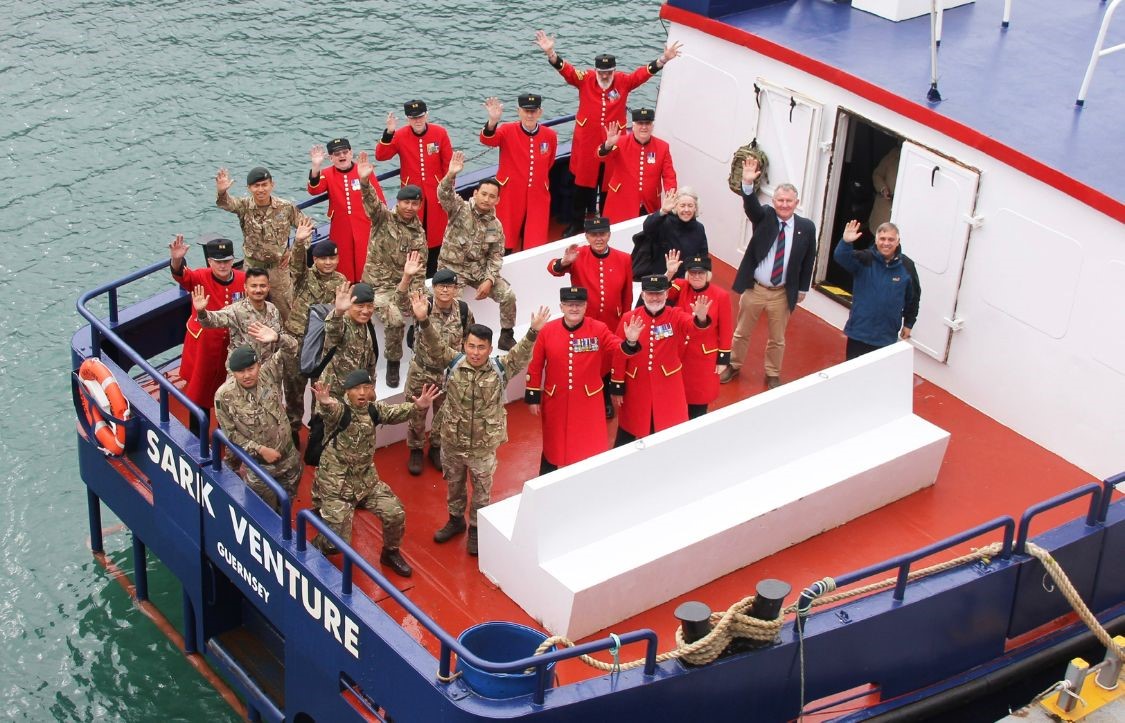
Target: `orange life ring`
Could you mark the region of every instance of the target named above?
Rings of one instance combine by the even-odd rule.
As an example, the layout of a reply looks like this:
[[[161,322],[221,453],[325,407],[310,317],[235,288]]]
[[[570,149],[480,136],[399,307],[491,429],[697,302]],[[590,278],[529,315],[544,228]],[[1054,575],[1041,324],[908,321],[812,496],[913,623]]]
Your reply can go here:
[[[110,455],[120,455],[125,451],[126,432],[125,425],[106,420],[103,415],[103,411],[120,420],[129,420],[131,411],[130,406],[113,374],[107,366],[97,358],[88,358],[81,365],[78,372],[79,379],[88,393],[80,396],[86,419],[93,431],[94,436],[101,448]],[[98,403],[90,404],[91,398]]]

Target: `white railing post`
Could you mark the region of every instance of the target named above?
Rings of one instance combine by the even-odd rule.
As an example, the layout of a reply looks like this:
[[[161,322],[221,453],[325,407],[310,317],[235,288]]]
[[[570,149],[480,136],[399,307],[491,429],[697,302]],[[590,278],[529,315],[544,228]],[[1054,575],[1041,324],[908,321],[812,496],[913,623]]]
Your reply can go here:
[[[1095,68],[1100,57],[1125,49],[1125,42],[1107,49],[1102,49],[1108,29],[1109,24],[1115,11],[1120,4],[1122,0],[1112,0],[1106,10],[1091,56],[1076,102],[1077,106],[1083,106]]]

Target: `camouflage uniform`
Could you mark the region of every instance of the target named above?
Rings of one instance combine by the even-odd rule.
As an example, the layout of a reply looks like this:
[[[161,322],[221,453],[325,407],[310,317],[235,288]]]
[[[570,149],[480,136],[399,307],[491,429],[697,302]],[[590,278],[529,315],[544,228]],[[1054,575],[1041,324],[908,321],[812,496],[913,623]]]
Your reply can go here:
[[[260,359],[277,349],[277,343],[263,344],[252,338],[248,332],[249,326],[256,321],[264,324],[280,334],[283,329],[279,309],[272,303],[266,300],[262,312],[255,309],[250,299],[243,298],[238,301],[220,310],[202,310],[197,312],[197,319],[203,328],[224,328],[230,331],[230,339],[228,347],[228,353],[241,346],[249,346],[254,349]]]
[[[215,394],[215,411],[219,424],[231,441],[259,460],[262,467],[293,497],[296,493],[303,468],[301,457],[292,440],[283,407],[283,353],[292,352],[297,342],[287,334],[281,336],[279,353],[260,355],[261,363],[258,382],[253,388],[243,388],[233,376],[229,376]],[[276,496],[257,475],[247,469],[246,482],[249,487],[276,510],[278,506]],[[265,463],[259,452],[262,447],[269,447],[281,453],[281,458],[275,463]]]
[[[465,358],[461,359],[446,380],[445,397],[440,428],[443,470],[447,485],[447,503],[450,517],[463,517],[466,505],[466,475],[470,472],[474,482],[469,524],[475,527],[478,509],[489,504],[493,475],[496,468],[496,450],[507,438],[505,391],[509,380],[521,374],[529,362],[538,332],[530,329],[510,352],[499,357],[503,367],[502,376],[490,361],[479,368],[472,367]],[[428,321],[419,325],[427,344],[436,349],[439,343],[436,327]],[[446,365],[452,362],[457,353],[445,348],[441,357]]]
[[[438,198],[449,219],[438,261],[438,269],[447,268],[457,273],[459,289],[467,285],[475,289],[486,281],[494,282],[489,297],[499,304],[502,329],[513,329],[516,319],[516,296],[509,283],[500,276],[505,248],[505,238],[502,226],[495,212],[479,213],[472,202],[462,199],[455,191],[452,177],[448,176],[438,184]]]
[[[308,320],[308,309],[313,304],[320,303],[333,304],[336,290],[349,282],[338,270],[326,275],[306,265],[308,242],[296,241],[292,251],[292,261],[289,268],[293,291],[290,313],[284,324],[285,331],[297,339],[297,345],[293,353],[284,355],[285,377],[286,410],[292,430],[298,431],[302,425],[304,410],[304,394],[307,380],[300,372],[299,356]]]
[[[379,518],[383,527],[384,549],[397,549],[401,544],[405,527],[405,512],[398,498],[387,484],[380,479],[373,461],[376,439],[376,427],[369,414],[368,405],[359,407],[344,402],[317,407],[325,422],[325,439],[331,436],[337,427],[343,414],[344,404],[348,404],[351,418],[347,428],[325,447],[312,486],[312,506],[332,529],[350,544],[354,512],[357,507],[366,508]],[[374,401],[379,424],[399,423],[407,419],[415,405],[411,403],[392,405]],[[332,552],[325,538],[319,535],[312,543],[325,553]]]
[[[365,210],[371,221],[371,232],[362,280],[373,287],[375,313],[384,324],[385,336],[385,352],[388,362],[401,360],[404,331],[404,315],[410,315],[409,307],[402,307],[396,300],[396,288],[402,276],[407,257],[410,252],[418,252],[425,259],[427,252],[427,242],[423,226],[417,218],[404,223],[395,211],[382,204],[367,178],[361,184]],[[411,290],[421,290],[425,281],[420,274],[411,279]]]
[[[414,354],[408,370],[404,392],[404,399],[415,398],[421,393],[423,386],[429,384],[442,385],[447,364],[445,351],[452,350],[455,355],[462,350],[465,329],[474,322],[473,311],[469,310],[463,327],[458,301],[455,297],[454,302],[447,312],[432,305],[429,320],[436,326],[440,340],[440,349],[431,349],[424,335],[416,333],[414,340]],[[419,409],[411,415],[408,424],[407,443],[409,449],[423,449],[425,442],[425,430],[427,410]],[[431,446],[440,447],[439,416],[442,405],[442,397],[438,397],[432,404],[434,422],[431,437]]]
[[[293,203],[273,196],[268,206],[259,207],[251,197],[232,197],[225,191],[217,195],[216,205],[238,216],[244,239],[243,251],[246,268],[262,268],[268,271],[271,290],[270,299],[277,307],[283,320],[288,317],[292,292],[289,274],[281,264],[287,253],[290,228],[296,228],[302,215]]]
[[[335,346],[337,350],[323,372],[320,380],[329,385],[330,394],[339,399],[344,399],[343,381],[349,372],[358,369],[365,369],[373,381],[376,377],[376,358],[373,352],[371,335],[373,331],[368,324],[357,324],[346,312],[342,315],[334,310],[326,316],[324,354]]]

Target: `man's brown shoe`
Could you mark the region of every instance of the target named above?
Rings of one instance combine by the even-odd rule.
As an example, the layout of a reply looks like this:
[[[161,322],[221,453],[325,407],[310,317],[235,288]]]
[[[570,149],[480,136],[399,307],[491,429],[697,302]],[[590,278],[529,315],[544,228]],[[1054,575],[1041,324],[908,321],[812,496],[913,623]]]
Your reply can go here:
[[[721,384],[727,384],[740,375],[740,369],[728,365],[720,375],[719,380]]]
[[[423,451],[419,448],[411,448],[409,454],[408,464],[407,466],[408,472],[412,475],[417,476],[421,474],[423,465]]]
[[[433,540],[437,543],[445,543],[466,530],[466,523],[463,517],[451,515],[446,524],[433,534]]]
[[[779,387],[781,384],[779,376],[771,376],[767,375],[765,378],[765,386],[767,390],[770,390]]]

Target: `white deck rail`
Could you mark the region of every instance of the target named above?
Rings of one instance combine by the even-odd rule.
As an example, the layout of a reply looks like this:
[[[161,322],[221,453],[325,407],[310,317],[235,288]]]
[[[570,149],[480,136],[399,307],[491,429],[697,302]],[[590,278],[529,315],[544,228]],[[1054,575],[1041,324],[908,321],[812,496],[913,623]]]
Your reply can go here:
[[[1086,97],[1098,60],[1102,57],[1125,49],[1125,42],[1112,47],[1103,49],[1104,44],[1110,22],[1117,7],[1121,4],[1122,0],[1112,0],[1107,8],[1101,24],[1097,39],[1094,45],[1089,63],[1079,91],[1076,103],[1080,107],[1084,105]]]

